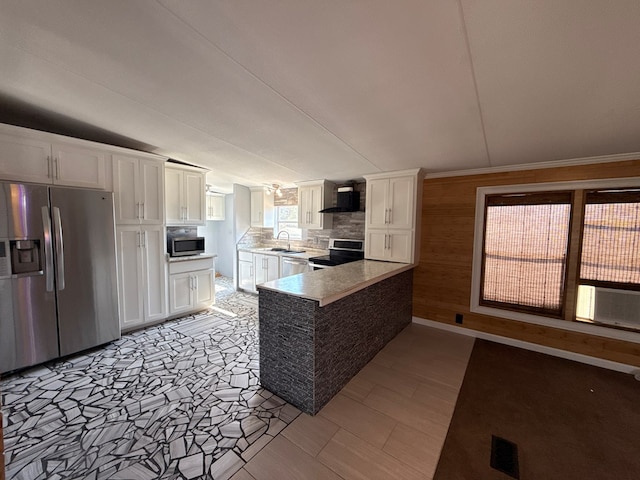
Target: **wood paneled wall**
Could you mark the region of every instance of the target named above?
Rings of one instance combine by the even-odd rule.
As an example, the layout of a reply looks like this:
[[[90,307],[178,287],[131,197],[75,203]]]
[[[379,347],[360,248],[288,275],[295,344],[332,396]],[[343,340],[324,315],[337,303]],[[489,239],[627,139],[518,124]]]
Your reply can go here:
[[[476,188],[486,186],[629,177],[640,177],[640,160],[629,161],[465,176],[425,179],[422,200],[422,221],[421,258],[419,265],[414,271],[413,315],[417,317],[454,325],[456,312],[464,315],[461,327],[623,363],[640,366],[640,344],[612,339],[517,321],[471,313],[470,305]]]

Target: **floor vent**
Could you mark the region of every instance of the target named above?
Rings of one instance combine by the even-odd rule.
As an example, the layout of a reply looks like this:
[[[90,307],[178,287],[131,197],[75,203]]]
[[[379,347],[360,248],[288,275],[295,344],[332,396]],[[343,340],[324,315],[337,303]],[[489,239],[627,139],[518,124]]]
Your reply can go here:
[[[504,473],[515,479],[519,479],[518,453],[516,444],[500,437],[492,435],[490,467],[491,467]]]

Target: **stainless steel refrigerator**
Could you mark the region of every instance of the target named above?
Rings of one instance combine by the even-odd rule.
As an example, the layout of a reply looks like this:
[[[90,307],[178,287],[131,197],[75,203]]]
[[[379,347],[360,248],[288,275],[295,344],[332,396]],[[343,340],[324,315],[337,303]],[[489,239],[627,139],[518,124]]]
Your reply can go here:
[[[0,182],[0,373],[4,373],[84,350],[120,338],[117,298],[113,194],[109,192],[37,185]]]

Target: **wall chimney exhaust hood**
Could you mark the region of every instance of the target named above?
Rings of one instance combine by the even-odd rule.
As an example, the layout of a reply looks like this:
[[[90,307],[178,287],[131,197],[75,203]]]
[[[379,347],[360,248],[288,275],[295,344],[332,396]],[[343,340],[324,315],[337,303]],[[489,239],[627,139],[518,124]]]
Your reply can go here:
[[[360,207],[360,192],[354,190],[353,186],[347,186],[345,187],[339,187],[337,194],[337,206],[326,208],[320,211],[320,213],[342,213],[359,211]]]

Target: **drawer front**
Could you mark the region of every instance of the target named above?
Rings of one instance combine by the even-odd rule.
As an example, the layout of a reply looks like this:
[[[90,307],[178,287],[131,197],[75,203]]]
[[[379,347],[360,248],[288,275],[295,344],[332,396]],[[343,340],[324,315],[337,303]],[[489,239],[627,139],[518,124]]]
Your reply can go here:
[[[238,251],[238,259],[241,261],[247,261],[252,262],[253,260],[253,253],[245,251]]]
[[[189,260],[174,262],[169,262],[169,274],[173,274],[190,272],[200,270],[212,269],[214,265],[213,258],[208,258],[204,259],[199,259]]]

